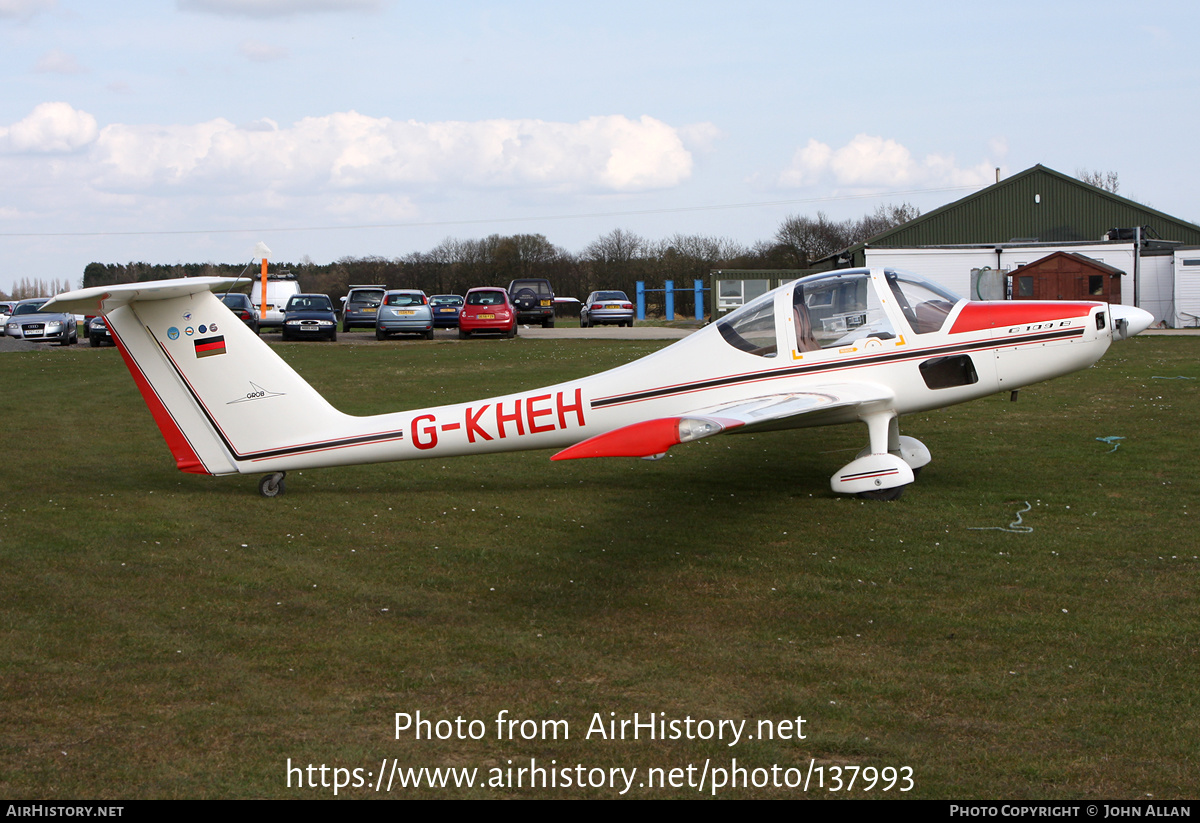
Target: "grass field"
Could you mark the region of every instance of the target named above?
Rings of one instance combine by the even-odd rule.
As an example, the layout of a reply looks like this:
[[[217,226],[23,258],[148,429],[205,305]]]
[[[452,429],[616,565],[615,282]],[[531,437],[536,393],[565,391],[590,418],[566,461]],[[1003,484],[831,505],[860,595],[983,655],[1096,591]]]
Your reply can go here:
[[[617,797],[636,768],[627,797],[709,797],[720,770],[756,785],[719,788],[718,797],[1193,798],[1200,795],[1198,688],[1200,681],[1200,563],[1196,524],[1200,337],[1145,337],[1116,345],[1095,368],[1043,385],[902,421],[902,430],[926,442],[935,459],[898,503],[871,503],[831,495],[827,479],[866,442],[863,426],[715,438],[675,449],[667,459],[549,462],[547,451],[290,473],[286,497],[259,499],[254,477],[207,478],[180,474],[114,349],[53,350],[0,354],[4,459],[0,507],[0,796],[35,798],[291,798],[340,797]],[[574,377],[640,357],[660,344],[519,340],[282,346],[279,351],[339,407],[359,414],[461,401]],[[374,789],[395,767],[477,769],[475,787]],[[677,720],[681,739],[602,739],[593,723],[634,719]],[[397,712],[462,723],[422,726],[429,740],[395,728]],[[748,721],[736,743],[698,721]],[[555,786],[529,786],[531,760]],[[1017,521],[1027,532],[971,530]],[[776,785],[808,776],[809,791]],[[498,715],[531,724],[496,728]]]

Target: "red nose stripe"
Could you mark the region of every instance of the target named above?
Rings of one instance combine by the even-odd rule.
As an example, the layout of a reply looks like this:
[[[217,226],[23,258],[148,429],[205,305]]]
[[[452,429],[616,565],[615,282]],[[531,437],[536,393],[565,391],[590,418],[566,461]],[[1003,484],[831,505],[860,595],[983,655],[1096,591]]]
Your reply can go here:
[[[963,307],[950,332],[956,333],[1087,316],[1091,309],[1100,304],[1087,302],[1029,301],[1006,301],[1002,302],[972,302]]]

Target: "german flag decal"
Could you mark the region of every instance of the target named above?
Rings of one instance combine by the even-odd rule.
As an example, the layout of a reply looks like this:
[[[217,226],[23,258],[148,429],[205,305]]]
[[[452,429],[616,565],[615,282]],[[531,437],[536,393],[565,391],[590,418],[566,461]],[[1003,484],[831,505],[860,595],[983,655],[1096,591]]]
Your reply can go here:
[[[203,338],[199,338],[194,341],[195,353],[197,357],[205,357],[209,356],[222,355],[226,353],[226,348],[223,335]]]

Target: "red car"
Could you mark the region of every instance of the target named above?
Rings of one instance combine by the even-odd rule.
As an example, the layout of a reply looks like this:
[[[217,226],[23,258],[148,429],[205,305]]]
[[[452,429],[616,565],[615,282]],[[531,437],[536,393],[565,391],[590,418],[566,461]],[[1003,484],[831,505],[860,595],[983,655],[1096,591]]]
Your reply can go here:
[[[459,316],[459,337],[465,339],[473,333],[482,331],[499,332],[510,338],[517,336],[517,318],[516,311],[504,289],[496,287],[484,287],[469,290]]]

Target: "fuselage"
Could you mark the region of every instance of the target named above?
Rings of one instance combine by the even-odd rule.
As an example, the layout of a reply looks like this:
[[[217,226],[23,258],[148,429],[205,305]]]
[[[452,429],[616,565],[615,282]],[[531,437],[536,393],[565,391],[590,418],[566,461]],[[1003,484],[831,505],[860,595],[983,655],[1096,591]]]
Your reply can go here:
[[[860,301],[865,310],[849,319],[846,310],[825,315],[826,345],[813,346],[797,329],[795,283],[765,295],[766,310],[746,328],[732,315],[656,353],[616,369],[561,384],[465,403],[366,417],[345,417],[335,435],[285,442],[293,426],[279,420],[277,442],[261,429],[250,439],[236,437],[236,425],[229,426],[229,443],[239,471],[255,472],[529,449],[559,448],[642,421],[678,416],[760,396],[800,393],[843,381],[877,384],[891,393],[890,407],[899,415],[952,405],[1085,368],[1102,356],[1113,338],[1106,304],[1087,302],[1021,302],[975,303],[937,298],[940,324],[912,322],[881,271],[858,271],[799,281],[825,305],[832,293],[873,289],[873,299]],[[862,407],[843,406],[763,424],[760,429],[800,427],[861,420]]]

